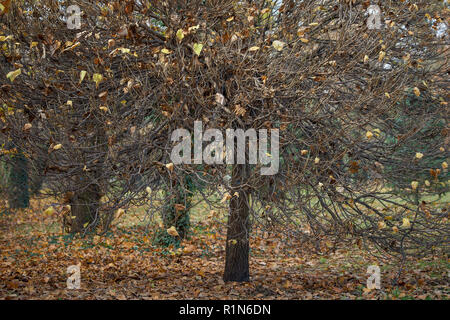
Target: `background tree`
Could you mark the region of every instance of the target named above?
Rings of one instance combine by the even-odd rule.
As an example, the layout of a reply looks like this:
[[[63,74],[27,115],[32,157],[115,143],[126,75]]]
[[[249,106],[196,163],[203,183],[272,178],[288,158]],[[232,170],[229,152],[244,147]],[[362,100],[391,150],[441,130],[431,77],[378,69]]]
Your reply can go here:
[[[90,231],[101,225],[107,227],[110,223],[114,212],[125,207],[128,202],[136,197],[134,192],[145,190],[145,180],[140,178],[142,170],[142,157],[157,159],[158,154],[143,148],[137,138],[142,134],[153,135],[150,126],[159,126],[157,119],[148,120],[151,114],[138,113],[150,92],[142,85],[152,80],[143,75],[145,69],[152,66],[145,56],[120,46],[121,42],[130,42],[136,46],[156,44],[162,40],[138,39],[133,25],[127,23],[131,3],[87,2],[77,2],[82,9],[81,30],[67,28],[69,17],[65,9],[74,3],[67,1],[46,1],[38,3],[34,1],[20,3],[13,1],[7,15],[2,16],[3,33],[8,35],[2,38],[2,56],[9,63],[2,66],[1,77],[7,81],[2,84],[2,105],[9,113],[2,117],[3,131],[27,152],[34,165],[38,167],[41,155],[45,154],[46,196],[56,196],[70,209],[65,221],[69,231],[75,233]],[[130,187],[137,184],[131,193]],[[135,123],[146,127],[137,127]]]
[[[27,208],[29,205],[29,196],[28,183],[29,179],[28,172],[28,162],[23,153],[11,147],[7,147],[3,150],[4,156],[2,160],[3,184],[4,182],[3,189],[7,196],[9,208],[13,209],[22,208]]]

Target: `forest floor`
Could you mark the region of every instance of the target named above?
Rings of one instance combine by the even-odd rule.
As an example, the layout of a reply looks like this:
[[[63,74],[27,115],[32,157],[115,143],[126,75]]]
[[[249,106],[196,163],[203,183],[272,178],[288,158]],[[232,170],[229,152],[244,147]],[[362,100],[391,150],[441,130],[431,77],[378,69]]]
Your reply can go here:
[[[0,299],[448,299],[450,294],[449,283],[450,260],[444,256],[435,256],[425,259],[408,260],[396,284],[392,280],[397,277],[399,268],[394,264],[378,259],[356,245],[317,253],[310,246],[285,239],[281,233],[259,234],[252,236],[250,262],[251,283],[224,283],[221,278],[224,266],[225,234],[223,226],[194,216],[202,213],[200,209],[193,210],[192,235],[178,246],[163,247],[155,245],[153,228],[143,222],[144,218],[138,214],[124,216],[111,232],[103,236],[88,236],[82,239],[62,233],[58,213],[44,213],[45,203],[34,199],[30,209],[12,212],[0,207]],[[369,276],[366,272],[369,265],[379,265],[381,272],[381,289],[368,290],[366,284]],[[67,289],[68,266],[80,264],[81,289]]]

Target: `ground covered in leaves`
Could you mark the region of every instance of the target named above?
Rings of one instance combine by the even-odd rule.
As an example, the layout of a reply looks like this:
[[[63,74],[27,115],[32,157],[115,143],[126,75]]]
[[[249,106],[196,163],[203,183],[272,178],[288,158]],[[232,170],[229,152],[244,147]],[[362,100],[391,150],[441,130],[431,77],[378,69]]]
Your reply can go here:
[[[46,204],[33,200],[31,209],[12,212],[6,209],[0,209],[0,299],[7,299],[447,299],[449,295],[449,257],[436,257],[409,261],[395,285],[392,280],[398,277],[398,267],[377,259],[357,246],[319,253],[306,245],[288,241],[279,234],[260,233],[252,238],[250,266],[251,283],[223,283],[222,278],[224,264],[225,240],[223,227],[201,219],[193,219],[192,233],[189,239],[176,246],[163,247],[155,244],[155,228],[143,223],[139,215],[128,215],[105,236],[88,236],[82,239],[62,233],[57,212],[44,214]],[[379,265],[381,270],[381,290],[367,290],[366,285],[368,276],[366,272],[369,265]],[[67,289],[67,266],[80,264],[81,274],[81,288],[77,290]]]

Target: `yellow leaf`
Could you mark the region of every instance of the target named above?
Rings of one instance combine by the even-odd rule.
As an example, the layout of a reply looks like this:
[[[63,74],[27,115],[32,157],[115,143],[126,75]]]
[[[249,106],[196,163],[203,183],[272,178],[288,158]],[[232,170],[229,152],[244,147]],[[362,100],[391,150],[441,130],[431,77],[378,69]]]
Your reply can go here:
[[[419,152],[418,151],[415,155],[415,156],[417,159],[421,159],[423,156],[423,154]]]
[[[405,228],[409,228],[411,226],[410,221],[408,218],[403,218],[403,222],[402,227]]]
[[[179,41],[183,41],[182,40],[184,37],[184,31],[182,29],[178,29],[176,33],[177,38]]]
[[[62,148],[62,144],[57,144],[53,146],[53,150],[58,150]]]
[[[82,70],[80,73],[80,77],[79,84],[81,84],[85,77],[87,73],[85,70]]]
[[[373,137],[373,133],[369,131],[366,132],[366,136],[369,140],[370,139]]]
[[[89,224],[89,222],[85,222],[87,223],[83,224],[83,228],[86,228]]]
[[[412,181],[411,184],[412,189],[415,190],[416,190],[419,185],[419,182],[417,181]]]
[[[14,71],[9,72],[6,76],[6,78],[8,78],[12,83],[15,79],[15,78],[21,74],[21,70],[20,68]]]
[[[197,26],[192,26],[188,28],[189,33],[190,31],[194,31],[198,29],[199,29],[199,25],[195,25]]]
[[[103,79],[103,76],[101,74],[95,73],[93,75],[93,80],[96,84],[97,89],[99,84]]]
[[[277,40],[274,40],[272,44],[274,48],[278,51],[281,51],[285,45],[285,43],[281,41]]]
[[[160,51],[164,54],[169,54],[172,52],[166,48],[165,48]]]
[[[320,158],[316,157],[314,161],[315,164],[318,164],[320,162]]]
[[[149,194],[151,194],[152,190],[150,187],[146,187],[146,192]]]
[[[203,44],[199,43],[194,43],[193,48],[194,53],[199,56],[202,50],[203,46]]]
[[[30,49],[32,49],[32,48],[37,46],[38,44],[38,42],[31,42]]]
[[[164,166],[170,171],[173,171],[174,167],[174,164],[173,163],[169,163]]]
[[[53,214],[55,211],[55,209],[51,206],[47,208],[44,212],[44,214],[49,216]]]
[[[6,41],[13,38],[12,37],[11,35],[8,36],[0,36],[0,41],[2,42]]]
[[[171,226],[170,228],[166,230],[168,234],[175,237],[179,236],[179,235],[175,227],[176,226]]]
[[[250,51],[256,51],[260,49],[260,47],[256,46],[252,46],[254,47],[250,47],[249,50]]]
[[[230,22],[234,20],[234,17],[231,17],[225,20],[228,22]]]
[[[308,43],[310,41],[306,38],[302,38],[304,37],[300,38],[300,41],[304,43]]]
[[[442,164],[442,168],[445,169],[449,168],[448,167],[448,163],[444,161]]]
[[[117,219],[121,217],[125,212],[125,210],[121,208],[119,208],[116,212],[116,217]]]
[[[237,240],[236,239],[233,239],[229,240],[229,243],[233,245],[236,245],[237,244]]]
[[[414,90],[414,94],[417,96],[420,96],[421,92],[420,94],[420,89],[416,87],[414,87],[413,92]]]
[[[225,193],[223,199],[222,197],[221,203],[227,202],[226,201],[231,199],[233,197],[228,193],[229,192]]]
[[[118,48],[121,52],[122,53],[130,53],[130,49],[128,48]]]
[[[381,52],[380,50],[379,55],[378,61],[379,61],[381,62],[384,58],[386,56],[386,52],[382,51]]]

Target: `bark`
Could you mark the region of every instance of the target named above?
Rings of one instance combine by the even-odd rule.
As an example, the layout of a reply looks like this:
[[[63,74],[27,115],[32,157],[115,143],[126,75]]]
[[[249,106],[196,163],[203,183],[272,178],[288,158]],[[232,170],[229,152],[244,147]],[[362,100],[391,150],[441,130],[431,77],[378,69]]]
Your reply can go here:
[[[8,185],[7,190],[9,207],[13,209],[18,208],[27,208],[29,205],[28,176],[28,165],[27,160],[22,153],[11,155],[8,166]]]
[[[94,139],[90,145],[96,148],[92,148],[94,155],[86,154],[83,156],[88,157],[93,157],[98,155],[96,153],[103,151],[103,154],[97,162],[94,162],[95,166],[93,166],[89,174],[78,177],[78,181],[77,186],[79,186],[78,190],[74,191],[73,196],[70,200],[71,206],[71,214],[73,218],[70,219],[70,224],[69,232],[73,234],[80,233],[93,232],[101,222],[100,211],[100,200],[103,195],[103,191],[100,185],[102,179],[104,159],[107,152],[107,138],[103,127],[97,125]]]
[[[86,228],[93,229],[99,220],[98,208],[99,210],[99,203],[101,196],[100,188],[96,185],[89,185],[86,189],[75,192],[73,196],[70,201],[71,205],[71,213],[70,213],[73,218],[69,217],[69,232],[73,234],[83,232],[88,230]]]
[[[45,157],[46,155],[41,152],[35,156],[35,160],[30,163],[29,170],[29,189],[30,195],[37,195],[41,189],[44,181],[44,171],[46,166],[46,162]]]
[[[176,193],[172,199],[168,202],[165,208],[165,212],[163,214],[163,219],[164,225],[167,230],[169,228],[174,225],[181,239],[185,239],[189,232],[190,226],[189,208],[191,203],[192,189],[191,184],[188,183],[188,178],[185,178],[185,185],[183,186],[178,183],[178,181],[171,182],[175,185],[172,191]],[[176,204],[184,206],[186,208],[183,210],[175,206]]]
[[[228,222],[226,248],[226,254],[225,269],[223,277],[223,281],[233,281],[240,282],[249,281],[249,234],[250,230],[249,211],[249,194],[244,186],[245,180],[249,174],[249,164],[242,165],[234,165],[233,169],[231,182],[233,187],[233,191],[238,193],[240,197],[233,196],[230,202],[230,210]]]

